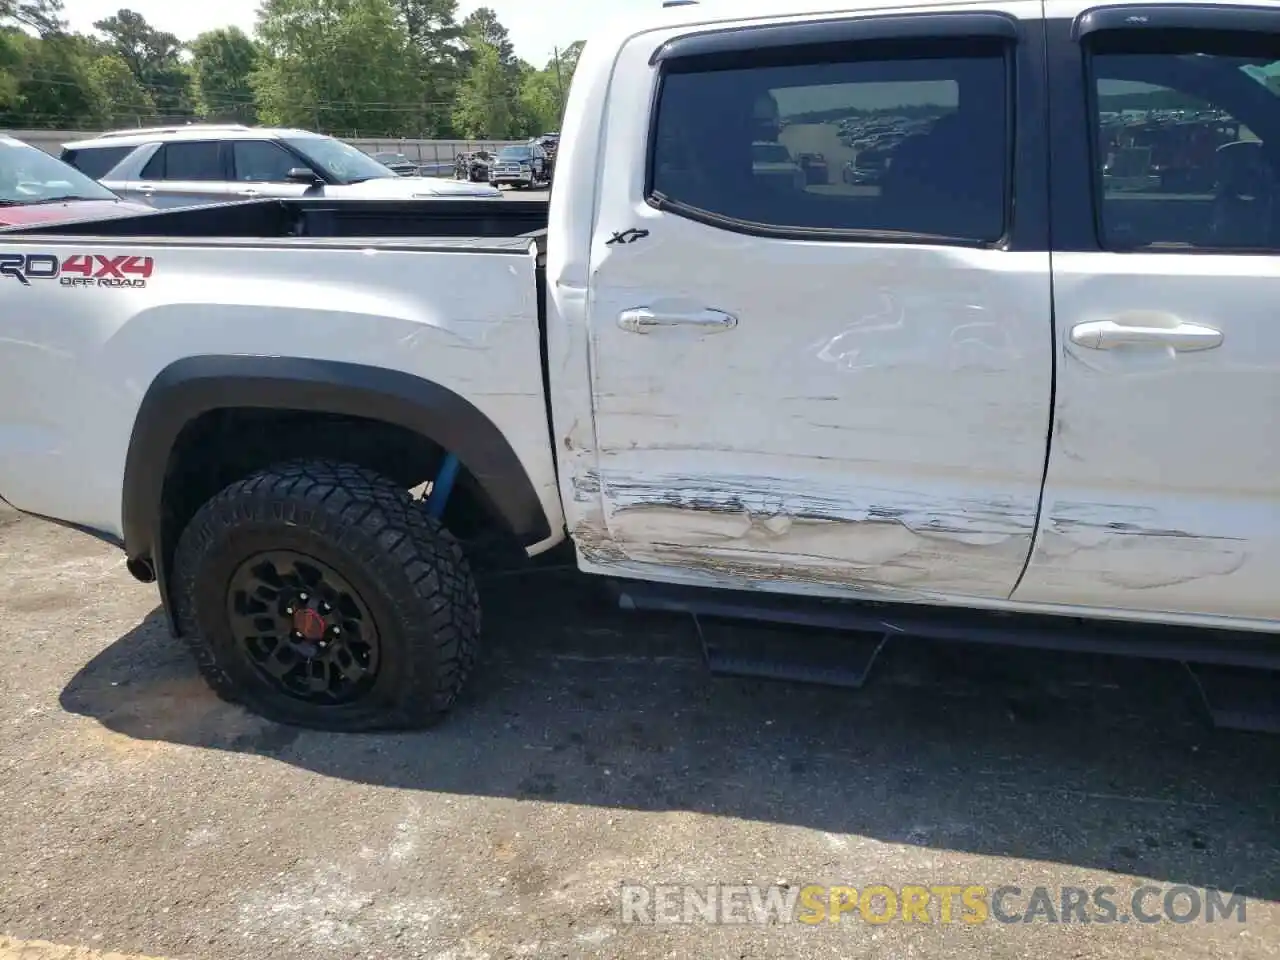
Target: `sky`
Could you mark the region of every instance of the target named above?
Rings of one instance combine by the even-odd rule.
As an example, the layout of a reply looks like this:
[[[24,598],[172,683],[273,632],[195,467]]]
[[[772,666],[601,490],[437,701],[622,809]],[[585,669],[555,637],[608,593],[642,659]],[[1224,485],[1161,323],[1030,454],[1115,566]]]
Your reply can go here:
[[[476,7],[485,5],[495,10],[499,19],[509,30],[517,55],[540,68],[551,58],[554,49],[588,37],[591,31],[614,11],[627,8],[641,8],[646,4],[658,4],[659,0],[537,0],[486,0],[459,0],[459,20]],[[181,41],[189,41],[203,31],[235,24],[250,33],[254,25],[259,0],[219,0],[189,6],[176,0],[64,0],[64,14],[72,30],[91,33],[93,22],[110,16],[122,7],[136,11],[155,27],[175,34]]]

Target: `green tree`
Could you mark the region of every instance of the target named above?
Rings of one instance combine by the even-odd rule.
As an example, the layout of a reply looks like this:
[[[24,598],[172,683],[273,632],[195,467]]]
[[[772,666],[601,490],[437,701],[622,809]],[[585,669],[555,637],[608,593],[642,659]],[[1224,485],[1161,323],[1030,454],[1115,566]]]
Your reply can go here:
[[[64,25],[62,18],[62,0],[0,0],[0,122],[11,127],[33,126],[33,111],[26,109],[23,90],[24,79],[30,77],[32,69],[43,69],[33,61],[39,50],[38,41],[34,42],[33,34],[39,37],[55,35],[62,32]]]
[[[107,54],[96,58],[89,63],[88,74],[94,93],[98,123],[110,127],[142,126],[156,117],[156,105],[149,93],[140,85],[126,62],[115,54]]]
[[[510,39],[508,29],[500,23],[495,12],[490,8],[482,6],[476,9],[465,18],[462,24],[462,34],[468,48],[474,52],[478,52],[478,46],[485,45],[492,47],[497,53],[499,61],[504,67],[512,67],[515,63],[514,47]]]
[[[194,116],[193,76],[180,59],[182,46],[175,35],[154,29],[141,14],[122,8],[114,15],[94,23],[94,28],[104,35],[113,52],[127,64],[138,82],[152,97],[160,114],[167,119],[182,119]]]
[[[454,115],[455,128],[465,137],[480,139],[504,139],[510,136],[514,120],[511,93],[512,84],[509,68],[502,62],[499,48],[478,40],[470,48],[472,65],[459,90]]]
[[[407,35],[416,55],[416,68],[421,84],[422,108],[422,129],[425,136],[452,136],[452,108],[458,86],[466,71],[462,58],[462,27],[457,21],[457,0],[390,0],[397,21]]]
[[[0,22],[29,30],[43,36],[64,32],[65,24],[62,18],[63,10],[63,0],[0,0]]]
[[[569,83],[576,69],[586,42],[579,40],[558,51],[558,69],[563,79],[566,95]],[[548,69],[557,68],[557,61],[554,60],[548,64]]]
[[[257,114],[250,78],[257,62],[258,49],[253,40],[236,26],[201,33],[190,45],[197,101],[200,114],[205,118],[254,124]]]
[[[388,0],[265,0],[259,13],[258,36],[263,48],[251,81],[257,96],[260,116],[266,122],[308,127],[324,132],[347,135],[396,136],[418,134],[422,119],[422,84],[417,53]]]
[[[14,33],[9,35],[10,51],[19,59],[13,77],[14,85],[12,105],[8,125],[47,128],[65,127],[82,129],[95,125],[98,118],[98,103],[89,70],[88,46],[82,38],[64,34],[51,34],[43,38]]]
[[[458,91],[454,115],[456,128],[465,136],[475,136],[472,130],[484,127],[486,137],[506,139],[526,135],[534,124],[522,97],[525,75],[533,69],[516,57],[508,32],[491,8],[479,7],[466,17],[462,24],[463,46],[461,57],[465,75]]]
[[[584,44],[580,40],[570,45],[550,60],[542,70],[526,69],[522,75],[520,85],[520,108],[530,136],[559,129],[572,78]]]

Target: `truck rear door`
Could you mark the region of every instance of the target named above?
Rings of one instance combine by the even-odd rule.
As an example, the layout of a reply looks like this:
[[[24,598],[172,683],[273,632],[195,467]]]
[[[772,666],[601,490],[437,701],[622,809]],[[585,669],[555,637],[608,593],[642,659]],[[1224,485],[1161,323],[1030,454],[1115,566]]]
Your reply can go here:
[[[1054,126],[1053,269],[1058,358],[1054,434],[1036,550],[1015,600],[1184,615],[1276,620],[1280,617],[1280,427],[1280,8],[1184,5],[1092,7],[1087,0],[1054,0],[1048,5]]]
[[[612,550],[585,553],[646,563],[648,575],[709,576],[717,582],[776,577],[798,590],[842,593],[1008,598],[1023,570],[1035,529],[1050,417],[1052,340],[1047,218],[1043,43],[1039,0],[1013,0],[967,10],[951,6],[886,14],[665,29],[637,36],[623,48],[610,89],[589,290],[596,476],[576,478],[593,505],[576,504],[579,543],[596,509]],[[761,143],[827,157],[825,182],[757,174],[752,156]],[[840,175],[869,144],[891,155],[883,181],[850,185]]]

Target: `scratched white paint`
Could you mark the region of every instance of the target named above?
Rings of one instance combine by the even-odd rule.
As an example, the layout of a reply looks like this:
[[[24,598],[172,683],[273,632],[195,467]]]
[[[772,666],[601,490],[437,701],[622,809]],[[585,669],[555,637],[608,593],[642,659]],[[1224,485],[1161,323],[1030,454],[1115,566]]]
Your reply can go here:
[[[562,498],[584,569],[667,581],[1153,620],[1262,626],[1280,619],[1274,573],[1280,563],[1280,448],[1273,442],[1280,340],[1271,305],[1277,258],[1066,254],[1055,257],[1056,304],[1051,304],[1048,255],[937,247],[783,242],[732,235],[652,210],[640,198],[654,72],[647,59],[665,38],[729,19],[706,3],[622,17],[586,47],[572,86],[550,215],[548,341],[557,477],[546,438],[532,259],[400,251],[390,242],[352,251],[264,241],[258,248],[128,242],[129,252],[156,256],[157,272],[146,291],[0,287],[0,465],[4,492],[21,508],[118,532],[121,474],[137,401],[163,365],[190,353],[255,353],[347,359],[417,374],[453,388],[485,411],[513,444],[559,536]],[[1032,544],[1048,430],[1055,305],[1059,345],[1075,323],[1140,309],[1221,327],[1225,346],[1203,355],[1059,349],[1057,405],[1040,529]],[[737,328],[716,335],[623,332],[615,318],[637,306],[732,312]],[[736,22],[809,20],[847,8],[825,0],[780,15],[775,0],[744,0],[728,14]],[[859,0],[857,12],[957,8],[966,5]],[[604,240],[628,226],[649,229],[646,242],[611,248]],[[981,7],[1037,18],[1036,0],[1006,0]],[[1075,15],[1087,0],[1048,0],[1053,16]],[[84,245],[53,241],[41,249],[82,253]],[[1012,602],[1008,598],[1030,553],[1031,563]]]
[[[248,354],[333,359],[411,373],[456,391],[489,417],[507,437],[539,493],[553,530],[561,529],[559,501],[547,431],[540,356],[533,254],[502,256],[468,252],[416,252],[394,248],[330,249],[293,241],[263,241],[259,248],[215,243],[166,245],[163,241],[41,240],[40,251],[64,256],[87,251],[119,251],[155,257],[155,272],[145,289],[74,289],[52,282],[0,283],[0,492],[18,508],[119,533],[124,464],[138,406],[153,378],[173,360],[200,354]],[[0,242],[1,251],[30,250],[30,241]]]
[[[1254,256],[1079,253],[1055,255],[1055,309],[1059,348],[1055,426],[1045,486],[1042,528],[1027,573],[1013,600],[1267,621],[1280,620],[1280,594],[1274,588],[1280,564],[1280,448],[1276,414],[1280,409],[1280,332],[1271,300],[1280,257]],[[1219,329],[1225,338],[1217,349],[1187,353],[1154,343],[1109,351],[1072,344],[1069,330],[1078,323],[1115,317],[1138,309]]]
[[[643,147],[655,76],[647,58],[662,41],[709,24],[813,19],[844,9],[823,1],[781,15],[774,0],[745,0],[729,13],[702,3],[623,18],[586,48],[571,94],[559,167],[564,187],[552,197],[548,264],[553,397],[562,499],[583,570],[672,582],[838,596],[895,598],[990,608],[1268,630],[1280,616],[1280,598],[1271,585],[1280,563],[1280,446],[1271,441],[1280,400],[1280,334],[1271,305],[1278,258],[1059,254],[1056,340],[1044,257],[936,248],[786,243],[729,235],[652,210],[641,200]],[[1225,348],[1200,355],[1059,349],[1056,415],[1041,529],[1025,580],[1008,600],[1031,541],[1046,444],[1052,352],[1076,322],[1104,318],[1118,310],[1154,310],[1226,330]],[[732,312],[738,327],[715,334],[625,333],[614,324],[618,312],[639,307]],[[1049,0],[1048,15],[1073,18],[1094,0]],[[606,247],[613,229],[648,228],[644,243]],[[989,7],[1036,19],[1041,5],[1014,3]],[[871,0],[859,12],[930,7]]]
[[[590,245],[589,272],[582,276],[583,251],[551,243],[547,264],[553,292],[552,382],[565,507],[572,532],[596,554],[661,566],[694,566],[728,575],[813,580],[850,587],[929,588],[988,598],[1008,598],[1026,562],[1033,536],[1049,426],[1052,354],[1049,255],[913,245],[797,242],[742,236],[655,210],[643,200],[646,125],[656,74],[648,59],[657,45],[687,28],[683,25],[622,38],[607,93],[590,80],[571,113],[588,103],[604,119],[600,131],[579,114],[573,140],[594,145],[595,231],[588,236],[580,220],[592,211],[574,197],[552,199],[552,227]],[[662,312],[724,311],[738,318],[735,329],[710,334],[690,328],[667,328],[636,335],[616,323],[622,312],[639,306]],[[605,245],[610,233],[630,226],[650,231],[642,243]],[[569,147],[570,181],[587,171],[582,148]],[[1017,15],[1038,15],[1039,3],[1017,1],[996,5]]]

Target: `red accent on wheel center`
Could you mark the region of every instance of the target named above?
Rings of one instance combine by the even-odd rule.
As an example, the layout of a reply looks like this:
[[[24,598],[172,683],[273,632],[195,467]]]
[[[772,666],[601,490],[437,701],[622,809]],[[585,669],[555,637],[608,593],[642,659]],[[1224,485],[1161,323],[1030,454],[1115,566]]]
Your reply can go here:
[[[295,613],[293,619],[294,628],[308,641],[316,641],[323,638],[326,630],[326,623],[323,617],[314,610],[305,607]]]

